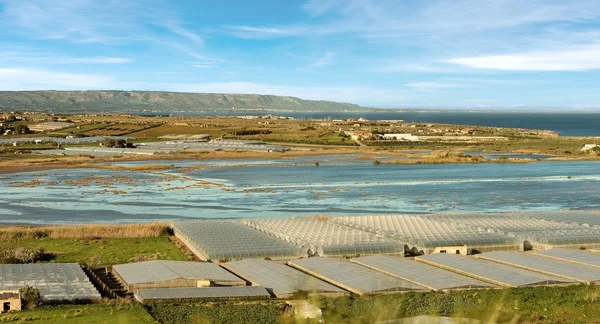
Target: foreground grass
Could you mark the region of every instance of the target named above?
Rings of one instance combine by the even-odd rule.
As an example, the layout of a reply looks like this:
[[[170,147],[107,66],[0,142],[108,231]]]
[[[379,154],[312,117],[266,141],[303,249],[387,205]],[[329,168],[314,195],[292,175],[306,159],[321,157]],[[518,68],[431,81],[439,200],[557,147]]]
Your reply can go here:
[[[135,224],[103,225],[83,225],[61,226],[35,226],[31,227],[19,226],[8,226],[0,228],[0,239],[33,238],[106,238],[121,238],[150,237],[167,236],[170,232],[170,228],[166,223],[154,222],[153,223]]]
[[[108,304],[74,305],[44,306],[34,310],[23,311],[0,315],[0,322],[19,322],[42,323],[54,324],[85,323],[96,324],[107,323],[125,323],[129,324],[146,323],[155,323],[154,319],[148,314],[140,304],[134,303],[126,303],[122,304]]]
[[[279,323],[281,320],[280,315],[283,309],[283,305],[279,302],[261,303],[251,303],[247,304],[241,303],[224,303],[206,304],[200,303],[196,304],[190,303],[152,303],[145,306],[148,312],[160,323],[228,323],[232,324],[245,323],[261,324],[264,323]]]
[[[49,262],[76,262],[93,267],[101,267],[124,263],[158,259],[175,260],[189,260],[188,256],[183,252],[165,236],[159,237],[125,238],[88,238],[84,239],[64,238],[23,238],[0,240],[0,251],[8,250],[23,247],[37,250],[41,249],[54,256]]]
[[[388,295],[377,295],[361,297],[352,296],[339,298],[323,298],[317,301],[324,309],[324,315],[329,323],[369,323],[391,319],[424,315],[473,318],[486,322],[509,323],[600,323],[600,286],[573,285],[566,287],[538,287],[516,288],[496,290],[474,290],[456,291],[449,293],[432,292],[424,293],[412,293]]]

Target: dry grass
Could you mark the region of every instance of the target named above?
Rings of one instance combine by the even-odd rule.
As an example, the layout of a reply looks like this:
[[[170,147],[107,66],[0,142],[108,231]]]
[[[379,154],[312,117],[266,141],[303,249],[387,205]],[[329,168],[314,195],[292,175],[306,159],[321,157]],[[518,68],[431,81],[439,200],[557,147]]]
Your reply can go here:
[[[79,239],[94,238],[127,238],[156,237],[168,235],[171,233],[170,227],[166,223],[154,222],[155,223],[139,224],[109,225],[84,225],[62,226],[35,226],[31,227],[19,226],[9,226],[0,228],[0,239],[4,240],[18,238],[75,238]]]

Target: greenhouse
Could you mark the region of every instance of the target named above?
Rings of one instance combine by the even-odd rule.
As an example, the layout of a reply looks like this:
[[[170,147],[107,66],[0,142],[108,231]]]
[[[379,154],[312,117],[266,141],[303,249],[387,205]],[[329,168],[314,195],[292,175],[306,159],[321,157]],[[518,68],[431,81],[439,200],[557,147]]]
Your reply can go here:
[[[36,263],[34,264],[0,264],[0,290],[18,290],[27,285],[38,289],[43,300],[48,301],[68,301],[101,299],[100,295],[78,263]]]
[[[600,213],[597,211],[550,211],[546,212],[527,213],[528,216],[534,218],[539,219],[552,220],[567,223],[575,223],[580,225],[595,226],[600,226]]]
[[[508,233],[531,232],[549,230],[562,229],[581,228],[579,224],[566,223],[553,220],[538,219],[530,216],[540,213],[467,213],[453,214],[433,215],[425,216],[430,220],[442,222],[455,225],[477,228],[487,231],[491,230],[495,232]]]
[[[404,254],[404,245],[392,239],[365,231],[328,221],[328,217],[295,217],[284,219],[265,219],[245,220],[244,224],[302,248],[309,250],[309,255],[320,256],[339,256],[359,254],[363,255],[378,254]]]
[[[370,256],[351,259],[350,261],[361,265],[420,285],[434,291],[456,289],[489,288],[495,288],[496,286],[486,282],[465,276],[408,258],[380,255],[375,256]]]
[[[289,259],[307,255],[307,252],[292,244],[251,228],[238,221],[222,220],[203,220],[201,221],[194,221],[174,222],[172,225],[176,236],[182,240],[197,256],[203,260],[231,260],[253,258]]]
[[[526,233],[529,235],[522,237],[531,244],[532,249],[539,250],[543,250],[560,247],[560,248],[583,249],[592,249],[600,247],[600,228],[592,228],[573,229],[546,231],[531,233]]]
[[[591,252],[587,251],[571,249],[559,248],[553,248],[547,250],[541,251],[537,251],[535,255],[540,255],[545,257],[567,261],[572,262],[577,264],[581,264],[596,267],[600,267],[600,253]]]
[[[130,291],[137,289],[160,288],[196,287],[219,286],[245,286],[245,281],[235,276],[213,263],[200,262],[178,261],[156,260],[127,264],[114,265],[112,269],[115,276],[123,283],[124,287]]]
[[[587,284],[595,283],[600,281],[600,272],[597,268],[565,261],[547,258],[542,256],[535,255],[531,253],[517,252],[507,252],[501,251],[499,252],[492,252],[479,255],[477,257],[487,260],[546,274],[580,282]]]
[[[385,236],[407,244],[406,250],[410,250],[412,254],[428,254],[436,252],[436,248],[459,246],[467,246],[469,251],[475,250],[481,252],[500,250],[518,251],[522,249],[522,241],[514,237],[479,228],[474,228],[460,224],[451,224],[415,215],[380,215],[376,216],[348,217],[333,217],[332,220],[341,224]]]
[[[197,288],[160,288],[135,290],[134,295],[135,299],[142,303],[153,301],[169,301],[191,299],[225,300],[248,299],[269,299],[270,295],[264,287],[246,286],[240,286],[238,287],[219,287]]]
[[[530,271],[506,265],[480,259],[471,256],[467,256],[448,254],[432,254],[421,256],[416,258],[416,260],[441,268],[445,269],[504,287],[520,287],[529,286],[552,285],[570,284],[575,282],[575,281]]]
[[[347,292],[326,282],[299,271],[279,262],[263,260],[242,260],[220,264],[225,268],[255,285],[262,286],[278,298],[289,298],[295,293],[302,291],[307,293],[334,297],[347,294]]]
[[[358,295],[391,292],[420,291],[426,290],[422,286],[362,266],[343,259],[314,257],[310,258],[288,261],[288,264],[293,267]]]

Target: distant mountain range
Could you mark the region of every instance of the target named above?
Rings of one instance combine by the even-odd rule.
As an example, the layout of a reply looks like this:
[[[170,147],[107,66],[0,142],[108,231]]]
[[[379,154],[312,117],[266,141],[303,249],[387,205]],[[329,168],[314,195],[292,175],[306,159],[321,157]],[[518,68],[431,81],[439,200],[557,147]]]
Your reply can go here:
[[[238,110],[256,111],[331,112],[354,112],[372,111],[376,109],[363,107],[354,104],[326,101],[305,100],[294,97],[284,96],[245,94],[187,93],[149,91],[49,91],[0,91],[0,111],[40,111],[54,113],[126,113],[146,111],[151,112],[214,112]]]

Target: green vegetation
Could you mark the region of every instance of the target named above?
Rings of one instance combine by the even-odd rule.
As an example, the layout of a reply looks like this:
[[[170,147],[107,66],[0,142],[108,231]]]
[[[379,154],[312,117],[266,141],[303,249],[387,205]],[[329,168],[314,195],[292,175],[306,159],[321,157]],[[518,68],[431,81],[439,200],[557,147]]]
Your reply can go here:
[[[538,287],[516,288],[497,290],[474,290],[456,291],[448,293],[436,292],[365,296],[361,297],[352,296],[337,298],[323,298],[319,300],[324,310],[324,316],[328,322],[369,323],[391,319],[424,315],[459,317],[464,317],[500,323],[507,323],[513,321],[517,323],[571,323],[594,322],[600,321],[600,286],[575,285],[566,287]]]
[[[53,255],[46,253],[42,250],[37,250],[31,249],[24,247],[20,246],[16,248],[0,251],[0,263],[5,264],[21,264],[32,263],[49,260],[53,258]]]
[[[21,248],[36,250],[42,250],[53,256],[50,262],[77,262],[94,267],[102,267],[116,264],[156,259],[179,260],[188,260],[188,256],[170,241],[169,237],[164,236],[160,237],[122,238],[89,238],[85,239],[65,238],[15,238],[0,241],[0,251],[11,250]]]
[[[156,323],[148,313],[147,314],[141,305],[137,303],[125,303],[121,304],[103,303],[102,304],[82,305],[68,305],[42,306],[32,310],[17,312],[13,312],[0,315],[0,322],[19,322],[57,324],[76,324],[81,323],[92,324],[96,324],[107,323],[105,324],[120,323],[134,324],[141,323]]]
[[[26,285],[19,290],[23,304],[22,305],[24,309],[34,309],[40,306],[42,302],[41,296],[39,290],[39,289]]]
[[[233,135],[238,136],[255,135],[270,134],[273,132],[267,129],[243,129],[233,133]]]
[[[267,323],[279,323],[281,310],[273,303],[264,304],[216,303],[212,304],[206,303],[150,303],[146,305],[147,311],[160,323],[230,323],[234,324],[241,323],[252,323],[256,324]]]

